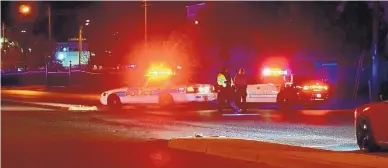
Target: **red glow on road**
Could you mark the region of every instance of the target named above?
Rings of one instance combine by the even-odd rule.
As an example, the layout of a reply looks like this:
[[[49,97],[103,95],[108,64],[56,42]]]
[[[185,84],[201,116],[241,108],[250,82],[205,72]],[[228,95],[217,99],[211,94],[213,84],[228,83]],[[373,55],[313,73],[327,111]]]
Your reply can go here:
[[[169,153],[166,152],[162,150],[157,151],[153,152],[149,155],[149,156],[151,160],[151,162],[155,165],[153,166],[159,167],[163,167],[165,166],[170,162],[171,158],[169,154]]]

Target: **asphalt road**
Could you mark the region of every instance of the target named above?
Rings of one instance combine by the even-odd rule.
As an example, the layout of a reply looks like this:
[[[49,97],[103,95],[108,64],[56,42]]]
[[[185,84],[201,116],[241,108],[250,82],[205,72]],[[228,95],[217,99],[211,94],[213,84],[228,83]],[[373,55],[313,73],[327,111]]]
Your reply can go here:
[[[162,139],[166,140],[177,137],[188,136],[193,136],[197,134],[201,134],[205,136],[224,136],[228,137],[249,139],[308,147],[340,151],[354,151],[358,149],[355,143],[353,120],[353,114],[352,110],[300,110],[287,113],[269,109],[260,109],[250,110],[244,114],[232,114],[231,111],[227,111],[223,114],[219,114],[216,110],[198,110],[181,107],[173,110],[162,110],[155,107],[146,107],[144,108],[131,108],[120,111],[101,110],[97,111],[76,111],[66,112],[77,117],[81,116],[86,117],[90,121],[97,123],[119,128],[126,134],[132,137],[132,133],[126,130],[136,128],[136,134],[145,140],[154,139]],[[36,107],[40,107],[47,104],[51,106],[66,106],[68,104],[37,102]]]
[[[2,126],[2,167],[7,168],[23,168],[27,167],[34,168],[50,167],[67,168],[82,168],[86,167],[101,168],[106,168],[111,167],[118,168],[122,167],[151,168],[186,168],[209,167],[224,167],[228,168],[243,167],[251,168],[255,167],[272,168],[264,163],[255,163],[247,162],[198,153],[173,149],[167,147],[167,141],[153,138],[147,134],[147,129],[139,127],[125,127],[103,123],[93,119],[90,114],[84,113],[71,113],[44,108],[33,107],[29,106],[2,102],[1,118]]]
[[[222,136],[255,140],[338,151],[359,152],[355,142],[353,123],[353,110],[303,110],[285,113],[269,109],[262,109],[250,110],[247,114],[235,115],[228,111],[222,115],[213,110],[198,110],[186,108],[180,108],[173,110],[163,110],[152,107],[137,109],[132,108],[121,111],[108,111],[104,110],[92,111],[69,111],[53,110],[47,107],[42,108],[42,104],[60,105],[61,99],[37,98],[32,95],[19,99],[2,95],[2,154],[4,167],[25,167],[30,164],[40,167],[58,167],[58,162],[65,167],[108,167],[119,167],[125,165],[140,165],[134,167],[157,167],[150,158],[154,150],[160,148],[162,152],[168,153],[168,163],[162,163],[167,167],[188,167],[192,166],[219,167],[235,167],[258,166],[243,162],[187,152],[173,150],[166,147],[166,140],[177,137],[188,136],[199,134],[206,136]],[[27,105],[13,102],[13,100],[30,102],[34,101],[41,103]],[[83,105],[83,102],[66,99],[66,103],[73,102]],[[382,152],[374,155],[388,157],[387,153]],[[207,159],[214,160],[210,165],[205,164]],[[44,161],[46,156],[49,161]],[[171,158],[178,158],[172,161]],[[161,154],[157,154],[159,159]]]

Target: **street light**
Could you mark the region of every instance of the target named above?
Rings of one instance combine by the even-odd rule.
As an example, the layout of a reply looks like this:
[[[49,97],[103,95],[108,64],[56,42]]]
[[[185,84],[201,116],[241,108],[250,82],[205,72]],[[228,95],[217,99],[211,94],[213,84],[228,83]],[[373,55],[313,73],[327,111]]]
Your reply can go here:
[[[52,34],[51,29],[51,9],[50,5],[48,5],[47,10],[48,21],[48,25],[49,45],[49,52],[51,52],[51,46],[52,48],[51,39]],[[24,15],[27,15],[31,13],[31,7],[29,5],[23,4],[19,6],[19,12]],[[47,62],[48,60],[46,56],[45,61],[45,65],[46,69],[45,73],[46,79],[46,86],[48,83],[48,64]],[[22,33],[24,33],[27,31],[23,30]]]
[[[148,7],[147,0],[142,0],[144,3],[143,7],[144,5],[144,36],[146,46],[148,42],[148,36],[147,38],[148,34],[148,24],[147,26],[148,19],[148,15],[147,17],[148,12],[147,7]]]
[[[30,13],[31,9],[31,7],[27,5],[20,5],[19,7],[19,11],[21,14],[25,14],[26,15]]]

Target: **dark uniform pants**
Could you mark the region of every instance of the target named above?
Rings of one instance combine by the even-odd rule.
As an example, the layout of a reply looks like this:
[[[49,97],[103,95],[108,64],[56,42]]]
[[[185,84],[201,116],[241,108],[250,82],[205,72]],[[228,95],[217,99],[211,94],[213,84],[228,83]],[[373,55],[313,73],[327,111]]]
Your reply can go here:
[[[235,94],[234,90],[230,87],[222,87],[221,85],[218,95],[218,110],[221,111],[228,105],[236,111],[238,111],[238,108],[236,108],[235,101]]]
[[[247,87],[245,86],[236,86],[236,90],[238,94],[238,101],[236,102],[239,102],[239,106],[242,110],[246,110],[247,108],[246,102],[247,94]]]

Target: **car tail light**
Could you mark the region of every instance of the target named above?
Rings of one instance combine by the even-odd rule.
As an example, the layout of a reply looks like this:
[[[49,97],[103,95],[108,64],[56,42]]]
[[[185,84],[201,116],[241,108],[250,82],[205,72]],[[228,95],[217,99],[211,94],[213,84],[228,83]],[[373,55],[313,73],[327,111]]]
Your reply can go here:
[[[210,93],[211,92],[211,88],[208,86],[204,86],[206,87],[198,87],[198,93]]]
[[[190,86],[188,88],[187,86],[186,92],[189,93],[195,93],[195,91],[194,87]]]

